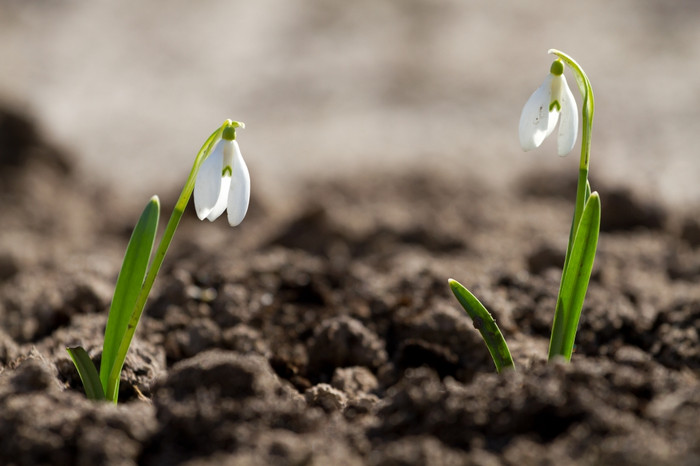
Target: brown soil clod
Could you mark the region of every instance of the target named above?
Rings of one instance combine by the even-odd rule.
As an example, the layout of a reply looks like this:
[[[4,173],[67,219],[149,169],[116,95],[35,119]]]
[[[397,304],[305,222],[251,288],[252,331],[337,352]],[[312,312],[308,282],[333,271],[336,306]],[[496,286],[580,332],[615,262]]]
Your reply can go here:
[[[532,464],[694,465],[700,457],[700,336],[699,256],[692,223],[680,235],[666,230],[667,221],[684,214],[640,201],[633,194],[602,190],[603,211],[608,213],[571,363],[546,364],[546,350],[558,286],[571,206],[567,179],[530,196],[522,196],[523,186],[544,185],[530,177],[511,191],[496,191],[447,177],[398,173],[315,183],[299,196],[299,206],[316,205],[285,216],[252,216],[245,227],[200,241],[212,225],[184,220],[138,329],[122,378],[120,406],[86,401],[64,347],[80,343],[98,363],[109,298],[124,248],[123,223],[97,220],[120,210],[117,204],[91,202],[92,188],[65,180],[69,169],[43,178],[47,191],[37,191],[38,209],[12,208],[10,202],[32,182],[41,157],[18,164],[10,157],[16,180],[0,192],[0,214],[5,222],[0,250],[0,464],[18,464]],[[446,279],[452,276],[467,284],[497,319],[520,371],[497,375],[476,327],[452,297]],[[24,150],[26,139],[5,139],[0,118],[0,150]],[[49,222],[54,230],[37,229]]]

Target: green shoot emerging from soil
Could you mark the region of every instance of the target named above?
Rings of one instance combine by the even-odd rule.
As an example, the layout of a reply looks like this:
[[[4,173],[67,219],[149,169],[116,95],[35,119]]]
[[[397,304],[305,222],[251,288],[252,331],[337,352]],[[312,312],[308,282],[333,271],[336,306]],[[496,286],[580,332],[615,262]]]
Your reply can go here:
[[[126,356],[149,294],[175,232],[194,190],[196,211],[199,218],[213,221],[227,209],[229,223],[234,227],[242,221],[247,211],[250,194],[250,181],[248,171],[235,138],[236,128],[245,127],[243,123],[227,120],[205,142],[196,157],[192,169],[175,206],[149,268],[159,219],[160,204],[156,195],[147,204],[132,233],[117,281],[109,312],[105,333],[99,373],[85,350],[81,347],[66,348],[80,375],[88,399],[107,400],[116,404],[118,400],[120,376]]]
[[[578,127],[578,108],[563,73],[566,65],[571,69],[576,79],[582,98],[582,140],[576,201],[552,327],[548,356],[549,360],[562,357],[569,361],[573,351],[575,337],[593,265],[599,234],[601,210],[600,198],[597,192],[591,192],[588,176],[589,169],[591,133],[594,110],[594,99],[591,86],[587,76],[577,62],[563,52],[553,49],[548,52],[557,56],[544,82],[532,95],[523,108],[519,128],[519,135],[522,148],[526,151],[539,147],[545,138],[551,134],[559,122],[557,141],[559,155],[566,155],[572,150],[576,142]],[[515,367],[505,340],[494,320],[481,303],[464,286],[450,278],[449,284],[453,292],[472,320],[484,339],[498,371]]]

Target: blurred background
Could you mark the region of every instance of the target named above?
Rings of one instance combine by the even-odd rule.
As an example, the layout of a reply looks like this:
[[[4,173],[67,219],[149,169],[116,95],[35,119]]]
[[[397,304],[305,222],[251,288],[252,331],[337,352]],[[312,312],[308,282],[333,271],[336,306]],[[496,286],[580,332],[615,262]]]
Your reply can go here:
[[[480,2],[465,0],[302,0],[104,1],[0,0],[0,102],[31,114],[52,141],[75,155],[82,175],[117,188],[124,201],[141,205],[144,197],[181,187],[202,142],[226,118],[244,121],[248,127],[237,135],[257,193],[284,198],[312,178],[412,169],[472,173],[497,186],[505,186],[522,172],[543,169],[576,173],[578,148],[566,159],[557,158],[555,140],[548,140],[540,151],[524,154],[518,145],[517,130],[521,107],[547,74],[552,58],[545,53],[555,47],[575,57],[593,82],[597,106],[592,151],[592,184],[599,180],[640,188],[668,203],[700,202],[700,159],[697,138],[700,131],[700,3],[696,0],[667,0]]]

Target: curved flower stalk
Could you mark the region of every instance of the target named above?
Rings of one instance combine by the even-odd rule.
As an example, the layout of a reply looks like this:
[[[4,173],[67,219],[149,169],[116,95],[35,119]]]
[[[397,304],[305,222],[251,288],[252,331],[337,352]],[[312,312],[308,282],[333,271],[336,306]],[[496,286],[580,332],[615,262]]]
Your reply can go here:
[[[580,66],[570,56],[552,48],[549,52],[557,56],[550,68],[550,72],[543,82],[528,99],[522,111],[519,126],[519,139],[523,150],[528,151],[539,147],[545,139],[553,133],[558,124],[557,146],[559,155],[567,155],[575,145],[578,134],[578,107],[563,73],[566,65],[573,71],[582,99],[582,134],[581,153],[576,201],[553,322],[548,356],[550,360],[560,357],[570,361],[582,308],[590,278],[597,247],[600,224],[601,206],[598,192],[591,192],[588,179],[591,133],[594,110],[594,99],[590,82]],[[468,290],[450,278],[449,283],[453,292],[482,334],[498,371],[507,367],[514,367],[508,348],[497,326],[489,313]]]
[[[149,201],[133,231],[118,278],[108,317],[99,374],[86,351],[81,347],[67,348],[83,383],[88,399],[107,400],[116,404],[118,399],[120,374],[129,348],[149,294],[179,223],[195,187],[199,186],[195,193],[196,210],[199,217],[214,220],[228,207],[229,224],[236,226],[243,220],[249,203],[250,183],[248,172],[235,139],[235,128],[244,127],[243,123],[226,120],[223,125],[211,134],[199,151],[149,267],[157,230],[160,206],[156,195]]]

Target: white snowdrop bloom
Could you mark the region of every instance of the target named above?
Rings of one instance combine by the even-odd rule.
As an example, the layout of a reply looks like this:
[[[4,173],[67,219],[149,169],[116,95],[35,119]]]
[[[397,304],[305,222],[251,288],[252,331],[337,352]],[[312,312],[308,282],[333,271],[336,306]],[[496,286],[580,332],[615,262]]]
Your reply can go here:
[[[564,64],[558,60],[551,65],[550,73],[540,87],[533,93],[524,106],[519,123],[519,132],[520,144],[525,152],[537,148],[554,130],[559,121],[559,126],[557,142],[559,155],[563,156],[568,154],[573,148],[576,141],[578,129],[578,109],[573,95],[563,74]]]
[[[194,193],[194,202],[197,215],[200,220],[206,218],[210,221],[214,221],[227,209],[228,221],[231,226],[238,226],[245,217],[248,208],[250,196],[250,179],[248,169],[244,161],[235,137],[235,128],[228,127],[223,130],[222,136],[208,157],[204,161],[201,166],[195,182]]]

